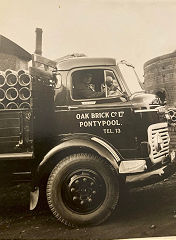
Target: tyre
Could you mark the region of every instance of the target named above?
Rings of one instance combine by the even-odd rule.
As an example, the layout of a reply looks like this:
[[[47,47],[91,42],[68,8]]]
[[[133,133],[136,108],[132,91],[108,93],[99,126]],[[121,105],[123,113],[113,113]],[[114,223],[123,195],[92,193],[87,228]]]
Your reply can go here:
[[[104,160],[97,156],[90,154],[81,153],[71,155],[65,158],[60,162],[56,166],[50,174],[47,184],[47,199],[49,206],[55,217],[63,223],[69,226],[92,225],[100,224],[108,218],[116,207],[119,200],[119,181],[116,172],[113,167]]]

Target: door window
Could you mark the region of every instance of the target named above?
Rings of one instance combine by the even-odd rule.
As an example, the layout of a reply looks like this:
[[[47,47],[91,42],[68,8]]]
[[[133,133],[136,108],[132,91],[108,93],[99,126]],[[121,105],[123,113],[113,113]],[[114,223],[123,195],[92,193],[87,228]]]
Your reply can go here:
[[[87,69],[85,70],[78,70],[73,72],[71,76],[72,78],[72,95],[73,99],[90,99],[118,97],[122,96],[123,90],[120,84],[113,71],[112,70],[96,69]]]

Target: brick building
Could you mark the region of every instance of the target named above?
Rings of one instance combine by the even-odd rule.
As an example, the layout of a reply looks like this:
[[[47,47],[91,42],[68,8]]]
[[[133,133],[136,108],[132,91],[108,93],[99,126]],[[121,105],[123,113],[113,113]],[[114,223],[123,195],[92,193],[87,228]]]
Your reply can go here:
[[[7,69],[11,69],[16,71],[20,69],[27,69],[28,67],[28,63],[31,59],[31,54],[30,54],[25,50],[12,41],[5,37],[1,35],[0,36],[0,71],[4,71]]]

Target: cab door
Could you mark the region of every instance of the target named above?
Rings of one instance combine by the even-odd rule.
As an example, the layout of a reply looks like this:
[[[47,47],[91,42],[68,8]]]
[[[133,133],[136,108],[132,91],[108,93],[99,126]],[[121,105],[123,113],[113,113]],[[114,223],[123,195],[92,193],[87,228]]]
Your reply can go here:
[[[136,149],[135,133],[132,106],[126,95],[126,90],[117,73],[114,68],[108,68],[86,68],[79,70],[73,70],[68,76],[67,87],[72,90],[68,92],[68,106],[65,106],[65,110],[57,107],[56,115],[58,124],[61,128],[60,133],[66,133],[91,134],[101,138],[113,145],[117,149],[123,152],[134,152]],[[89,87],[96,93],[104,92],[104,96],[98,95],[93,97],[92,92],[90,97],[78,97],[76,85],[82,81],[84,72],[88,73],[92,75],[92,79]],[[106,81],[108,77],[111,77],[114,83],[115,87],[109,86]],[[80,91],[80,85],[77,90]]]

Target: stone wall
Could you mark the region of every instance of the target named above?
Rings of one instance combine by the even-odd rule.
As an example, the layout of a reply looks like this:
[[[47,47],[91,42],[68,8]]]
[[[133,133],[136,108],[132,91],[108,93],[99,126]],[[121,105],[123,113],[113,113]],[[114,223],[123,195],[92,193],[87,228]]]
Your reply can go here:
[[[147,92],[151,93],[155,93],[159,91],[165,91],[167,102],[167,108],[172,107],[176,108],[176,52],[172,52],[174,53],[167,54],[150,60],[144,64],[144,85]],[[172,125],[174,126],[169,127],[169,133],[171,141],[170,142],[170,149],[172,150],[176,150],[176,126]]]
[[[168,106],[172,107],[176,107],[176,52],[175,52],[155,58],[149,61],[144,64],[144,81],[145,89],[150,93],[155,93],[158,91],[162,91],[164,90],[166,94],[167,104]]]
[[[170,142],[170,150],[176,150],[176,126],[171,126],[170,128],[169,126],[169,130]]]

